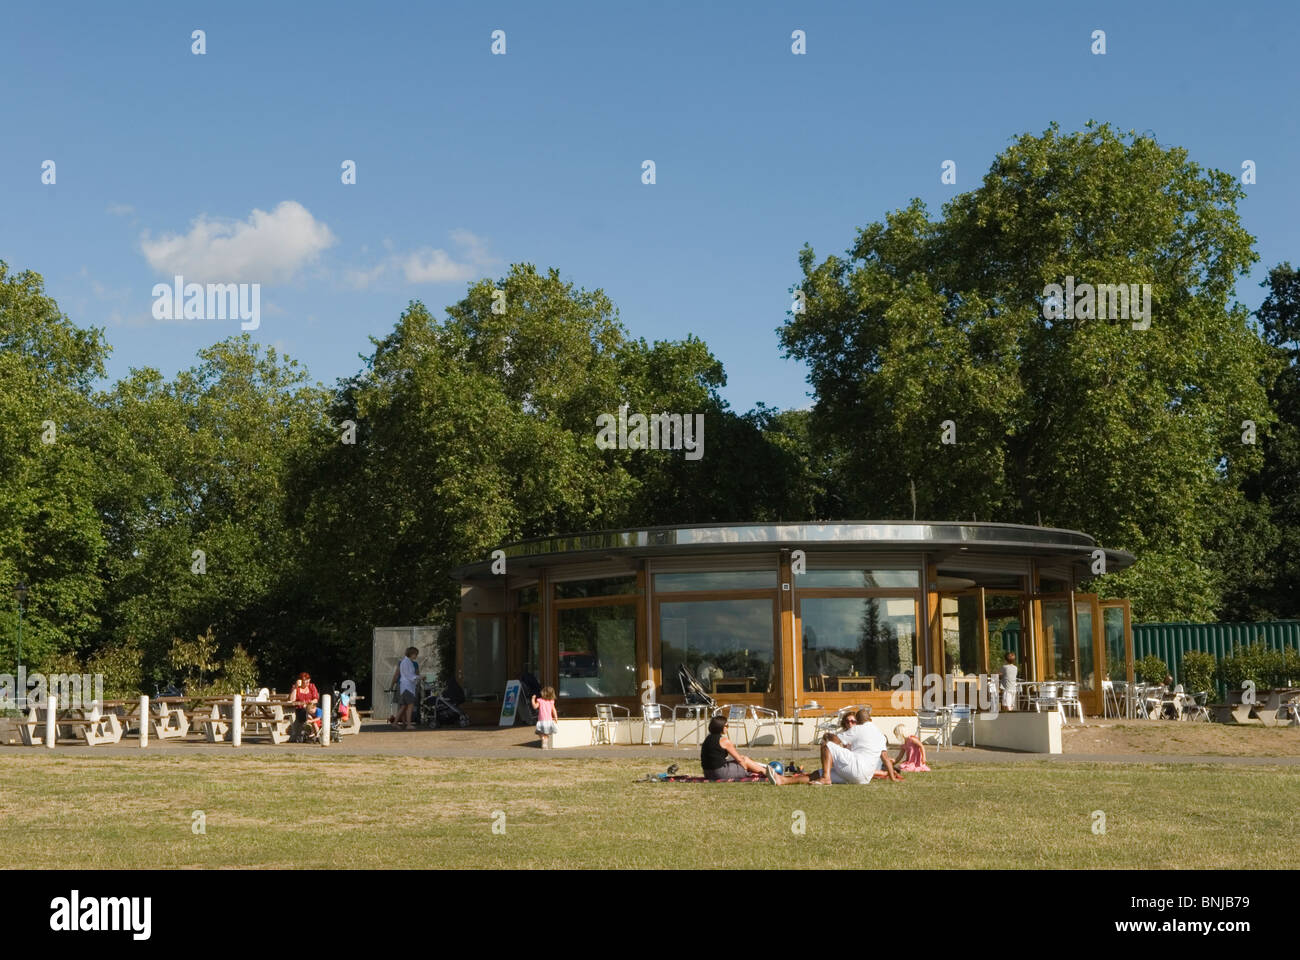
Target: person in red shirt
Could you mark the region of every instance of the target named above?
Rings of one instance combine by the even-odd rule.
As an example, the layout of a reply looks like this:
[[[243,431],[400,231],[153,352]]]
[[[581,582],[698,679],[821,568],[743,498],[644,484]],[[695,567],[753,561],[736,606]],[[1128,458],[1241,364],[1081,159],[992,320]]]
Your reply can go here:
[[[304,671],[299,676],[294,685],[291,698],[291,702],[296,705],[295,720],[295,725],[300,739],[302,726],[308,719],[309,714],[314,715],[319,698],[317,689],[311,680],[310,674]]]

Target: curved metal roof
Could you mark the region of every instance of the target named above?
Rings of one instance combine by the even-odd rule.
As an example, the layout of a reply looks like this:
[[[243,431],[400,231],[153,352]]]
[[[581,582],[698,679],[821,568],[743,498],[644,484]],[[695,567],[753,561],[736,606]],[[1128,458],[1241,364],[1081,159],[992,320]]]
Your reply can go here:
[[[845,521],[833,523],[750,524],[744,523],[652,527],[580,533],[527,540],[501,545],[512,571],[615,557],[692,556],[759,552],[784,548],[814,548],[820,551],[925,551],[943,556],[968,551],[1014,554],[1088,564],[1098,545],[1093,537],[1078,531],[1003,523]],[[490,559],[453,570],[453,577],[460,580],[490,576]],[[1118,570],[1130,566],[1136,559],[1128,552],[1106,549],[1107,569]]]

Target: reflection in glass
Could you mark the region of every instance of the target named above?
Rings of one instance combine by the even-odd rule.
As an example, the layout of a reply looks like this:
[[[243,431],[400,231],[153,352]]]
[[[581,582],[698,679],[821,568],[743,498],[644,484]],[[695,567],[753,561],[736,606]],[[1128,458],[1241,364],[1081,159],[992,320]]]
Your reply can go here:
[[[1020,615],[1020,598],[1018,594],[999,594],[988,592],[986,596],[986,612],[989,640],[989,658],[988,669],[990,673],[997,673],[1006,662],[1006,654],[1015,653],[1020,677],[1027,675],[1027,664],[1021,648],[1022,625]]]
[[[980,614],[978,594],[955,596],[943,596],[942,601],[942,618],[944,649],[944,674],[969,675],[978,673]]]
[[[764,570],[730,571],[703,571],[655,574],[654,587],[657,592],[757,589],[775,588],[778,583],[777,570],[773,568]]]
[[[663,672],[666,682],[674,683],[679,667],[684,664],[709,690],[714,689],[714,681],[727,692],[746,693],[768,693],[776,690],[774,657],[775,640],[773,600],[759,598],[707,601],[665,602],[658,605]]]
[[[562,609],[556,610],[559,648],[559,697],[631,697],[637,693],[635,654],[635,606],[630,604]]]
[[[911,671],[917,663],[915,603],[912,599],[865,598],[805,598],[800,601],[805,690],[836,689],[838,678],[859,676],[874,677],[876,690],[888,690],[895,674]]]
[[[1076,632],[1077,640],[1080,684],[1083,691],[1094,689],[1095,682],[1093,648],[1093,626],[1091,608],[1081,605],[1076,608]]]
[[[636,576],[632,575],[588,580],[580,580],[555,583],[555,598],[560,599],[576,599],[636,594]]]
[[[803,574],[798,574],[794,576],[795,589],[828,588],[915,588],[919,586],[919,570],[812,569]]]
[[[503,623],[502,618],[475,616],[462,619],[462,654],[463,678],[462,685],[469,699],[490,699],[500,697],[505,688],[507,667]]]
[[[1043,600],[1041,604],[1045,646],[1048,658],[1044,673],[1045,679],[1060,680],[1076,680],[1074,648],[1070,628],[1070,604],[1068,600]]]
[[[1106,676],[1114,682],[1127,682],[1127,659],[1124,626],[1124,610],[1119,607],[1105,607],[1102,612],[1105,637],[1106,661]]]

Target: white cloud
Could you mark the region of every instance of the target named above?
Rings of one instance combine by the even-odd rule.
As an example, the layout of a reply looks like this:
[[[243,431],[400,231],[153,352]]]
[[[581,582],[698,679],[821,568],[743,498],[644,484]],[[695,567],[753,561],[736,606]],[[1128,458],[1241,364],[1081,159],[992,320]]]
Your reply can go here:
[[[142,251],[152,268],[167,276],[182,274],[189,283],[244,282],[273,283],[291,279],[303,266],[315,260],[322,251],[335,243],[336,239],[326,224],[315,219],[307,209],[295,201],[283,201],[269,213],[255,208],[246,221],[215,220],[201,215],[193,221],[189,232],[183,235],[167,234],[153,241],[146,232],[141,240]]]
[[[356,289],[366,289],[390,273],[400,273],[409,284],[436,284],[464,282],[481,277],[500,261],[488,254],[487,242],[468,230],[458,229],[449,234],[457,253],[451,253],[441,248],[423,247],[405,254],[393,252],[395,246],[386,238],[383,245],[392,255],[371,267],[348,268],[344,275],[345,283]]]

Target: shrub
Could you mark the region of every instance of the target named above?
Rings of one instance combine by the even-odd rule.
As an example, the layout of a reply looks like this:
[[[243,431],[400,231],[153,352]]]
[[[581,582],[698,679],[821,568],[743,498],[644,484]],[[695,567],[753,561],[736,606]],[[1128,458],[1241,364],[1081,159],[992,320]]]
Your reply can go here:
[[[1213,691],[1215,674],[1217,663],[1216,658],[1210,654],[1198,651],[1189,651],[1182,657],[1182,680],[1185,690],[1189,693],[1197,693],[1203,691]]]
[[[105,646],[93,654],[87,664],[87,673],[103,675],[105,696],[109,698],[128,698],[138,695],[143,689],[143,652],[133,640],[121,644]]]
[[[230,692],[240,692],[255,687],[258,681],[256,659],[250,656],[241,644],[236,644],[230,658],[226,660],[223,666],[223,683],[230,688]]]
[[[1135,673],[1140,681],[1151,684],[1162,684],[1169,673],[1167,665],[1164,660],[1152,654],[1150,654],[1135,663]]]
[[[1300,673],[1300,656],[1290,650],[1271,650],[1261,642],[1234,647],[1233,653],[1220,661],[1216,676],[1232,691],[1241,691],[1243,683],[1252,682],[1259,691],[1287,685],[1292,674]]]

